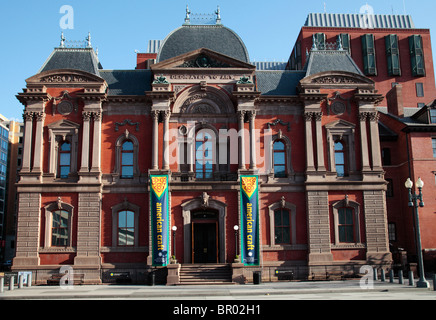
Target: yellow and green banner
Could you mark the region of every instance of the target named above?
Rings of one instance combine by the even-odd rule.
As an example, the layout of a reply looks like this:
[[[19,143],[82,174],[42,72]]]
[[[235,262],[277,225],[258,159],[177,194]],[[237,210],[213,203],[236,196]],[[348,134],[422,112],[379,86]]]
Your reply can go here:
[[[152,260],[153,266],[165,266],[168,264],[169,256],[169,237],[170,233],[169,226],[169,194],[168,175],[150,175],[150,198],[151,230],[152,244],[151,248],[152,252]]]
[[[258,194],[258,176],[240,176],[240,191],[241,235],[241,254],[242,262],[247,266],[258,266],[260,263],[260,258],[259,227],[259,209],[258,205],[259,201]]]

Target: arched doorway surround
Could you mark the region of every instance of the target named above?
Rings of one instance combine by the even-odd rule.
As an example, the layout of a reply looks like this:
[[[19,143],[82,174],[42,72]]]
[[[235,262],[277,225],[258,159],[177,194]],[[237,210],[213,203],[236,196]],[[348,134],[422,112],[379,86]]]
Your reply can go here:
[[[192,213],[199,210],[205,211],[209,210],[217,212],[218,218],[218,244],[219,250],[218,259],[218,263],[226,263],[226,250],[225,241],[226,237],[225,226],[226,215],[227,209],[227,205],[221,201],[210,199],[208,194],[203,192],[203,196],[190,200],[182,204],[184,238],[184,263],[192,263]]]

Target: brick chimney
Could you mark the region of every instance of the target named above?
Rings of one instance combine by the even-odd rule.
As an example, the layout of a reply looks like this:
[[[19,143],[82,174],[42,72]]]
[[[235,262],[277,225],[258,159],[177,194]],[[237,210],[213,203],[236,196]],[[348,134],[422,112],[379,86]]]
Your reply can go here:
[[[393,87],[386,95],[388,112],[393,115],[400,117],[404,117],[403,97],[402,90],[402,86],[401,84],[397,84],[393,86]]]

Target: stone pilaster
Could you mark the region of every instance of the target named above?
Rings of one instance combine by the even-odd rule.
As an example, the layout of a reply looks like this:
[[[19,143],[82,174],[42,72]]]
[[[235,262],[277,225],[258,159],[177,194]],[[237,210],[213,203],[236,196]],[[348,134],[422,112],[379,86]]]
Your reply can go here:
[[[306,170],[309,171],[315,171],[314,158],[313,142],[312,129],[312,123],[313,113],[311,112],[306,112],[304,113],[305,123],[305,136],[306,144],[305,142],[306,148]]]
[[[23,155],[23,159],[21,172],[26,173],[30,172],[31,167],[31,163],[33,136],[33,113],[28,111],[24,111],[23,117],[25,128],[24,142]]]
[[[378,264],[389,263],[392,261],[392,257],[389,248],[387,225],[387,221],[386,206],[384,192],[381,190],[376,190],[372,191],[363,191],[365,226],[366,233],[367,259],[368,263],[373,264]]]
[[[244,123],[245,115],[246,111],[238,111],[239,134],[239,168],[240,170],[244,170],[246,169],[245,164],[245,136]]]
[[[45,114],[42,110],[41,112],[36,112],[35,114],[36,124],[35,137],[34,158],[34,162],[32,172],[42,175],[42,166],[43,144],[43,128],[44,124]]]
[[[308,262],[309,266],[314,265],[314,266],[328,263],[334,260],[331,253],[330,224],[329,221],[329,212],[328,191],[307,191],[307,210],[308,232],[308,237],[309,253]]]
[[[254,111],[250,111],[249,113],[248,111],[249,119],[250,140],[250,169],[256,169],[257,164],[256,161],[256,141],[255,126],[255,122],[256,112]]]
[[[100,193],[79,193],[77,218],[78,222],[77,227],[77,254],[74,260],[74,267],[84,269],[99,270],[101,265],[100,248],[100,229],[101,197]],[[85,283],[100,283],[100,279],[99,272],[95,271],[94,272],[90,271],[85,273]]]
[[[41,195],[38,193],[19,193],[18,198],[17,234],[16,249],[16,255],[13,261],[13,270],[33,269],[39,265],[39,250],[40,238],[41,214],[40,210],[41,206]]]

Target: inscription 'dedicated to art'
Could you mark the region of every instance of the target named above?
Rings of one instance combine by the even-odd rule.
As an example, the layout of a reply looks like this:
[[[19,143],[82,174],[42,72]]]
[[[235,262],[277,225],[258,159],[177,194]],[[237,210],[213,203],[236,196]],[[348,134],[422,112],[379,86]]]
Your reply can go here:
[[[170,74],[169,79],[174,80],[239,80],[238,76],[225,74],[215,74],[201,75],[191,74],[193,75],[187,74],[181,74],[179,75],[171,75]]]

